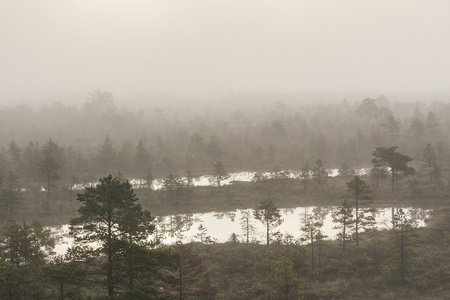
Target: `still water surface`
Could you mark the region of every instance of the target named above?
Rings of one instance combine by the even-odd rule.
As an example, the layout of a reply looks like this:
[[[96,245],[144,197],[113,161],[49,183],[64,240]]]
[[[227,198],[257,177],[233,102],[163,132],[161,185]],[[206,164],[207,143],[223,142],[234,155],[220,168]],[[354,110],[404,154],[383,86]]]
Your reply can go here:
[[[197,241],[201,240],[196,236],[199,232],[198,226],[203,225],[206,229],[206,235],[218,242],[224,242],[228,241],[233,233],[237,235],[238,240],[245,241],[245,231],[242,227],[241,220],[246,213],[250,214],[249,223],[256,228],[250,236],[250,240],[265,243],[265,226],[258,220],[254,219],[252,210],[236,210],[225,213],[219,213],[215,212],[198,214],[184,214],[159,217],[155,220],[158,222],[158,233],[162,238],[163,243],[170,244],[180,240],[184,242]],[[289,234],[296,238],[300,238],[302,232],[300,229],[303,223],[305,212],[312,213],[313,207],[295,207],[297,208],[280,209],[284,222],[273,230],[273,232],[279,231],[283,235]],[[332,220],[332,211],[335,207],[321,207],[324,217],[322,230],[329,239],[335,239],[339,230],[333,228],[337,225]],[[52,230],[61,237],[55,249],[58,254],[64,254],[71,245],[73,240],[68,236],[69,229],[67,224],[60,227],[52,227]],[[375,216],[376,218],[377,226],[380,230],[391,228],[392,212],[392,207],[385,207],[383,208],[378,208]],[[430,210],[426,209],[408,207],[403,209],[410,217],[417,221],[418,226],[424,226],[426,218],[429,216]]]

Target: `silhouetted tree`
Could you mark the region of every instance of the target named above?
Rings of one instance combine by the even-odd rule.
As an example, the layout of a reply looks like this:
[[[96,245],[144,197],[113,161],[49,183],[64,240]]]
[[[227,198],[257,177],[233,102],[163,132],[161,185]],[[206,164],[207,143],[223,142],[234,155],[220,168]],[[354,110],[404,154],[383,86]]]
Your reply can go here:
[[[369,122],[377,118],[378,118],[379,113],[379,109],[374,99],[369,98],[365,98],[360,104],[357,108],[356,112],[357,112],[358,116],[365,119]]]
[[[436,176],[433,176],[439,168],[437,164],[437,156],[436,152],[434,148],[429,142],[423,151],[423,155],[429,172],[429,178],[431,183],[435,180]]]
[[[9,219],[1,228],[0,232],[0,297],[3,299],[46,299],[45,283],[42,276],[40,276],[41,269],[54,248],[54,239],[51,237],[50,230],[44,228],[38,221],[34,221],[30,224],[19,225],[14,219]]]
[[[255,218],[261,221],[265,225],[266,229],[266,245],[269,246],[270,242],[270,233],[271,229],[280,225],[283,221],[279,209],[275,206],[271,200],[261,200],[259,206],[254,210],[254,214]]]
[[[94,187],[87,187],[84,193],[78,195],[77,199],[82,203],[78,211],[79,216],[70,220],[70,235],[74,237],[76,245],[69,252],[76,257],[105,257],[102,263],[101,272],[106,278],[106,289],[110,298],[117,294],[116,289],[121,283],[117,279],[123,270],[124,264],[131,264],[134,257],[134,253],[144,251],[153,245],[147,240],[149,236],[155,229],[150,212],[143,210],[129,182],[122,182],[110,175],[100,179],[100,183]],[[132,289],[133,281],[137,274],[130,269],[126,272],[128,281],[124,283],[126,289]],[[90,247],[90,243],[95,243],[99,246],[95,249]]]
[[[230,176],[229,174],[224,167],[222,162],[221,161],[217,161],[213,163],[213,172],[212,177],[213,181],[217,187],[221,187],[221,183],[225,180],[229,178]]]
[[[167,199],[170,201],[177,201],[177,202],[183,199],[190,199],[185,196],[187,196],[188,188],[186,184],[184,179],[178,176],[175,176],[171,174],[163,180],[162,186],[162,190],[165,191]]]
[[[349,192],[350,196],[355,202],[355,238],[356,246],[359,246],[359,228],[365,220],[365,216],[364,211],[360,214],[360,201],[363,200],[371,199],[372,195],[372,192],[369,185],[365,183],[365,181],[360,179],[358,176],[355,176],[353,180],[347,183],[347,191]]]
[[[400,153],[396,151],[397,146],[393,146],[388,148],[382,147],[378,147],[372,154],[375,158],[372,159],[372,163],[374,164],[374,167],[383,167],[387,169],[392,175],[391,186],[392,194],[394,194],[395,188],[395,184],[401,174],[406,176],[414,173],[415,169],[406,165],[412,160],[410,157]]]
[[[400,208],[394,216],[393,221],[393,228],[391,234],[391,242],[389,250],[389,256],[387,269],[391,272],[395,280],[401,279],[400,280],[402,284],[406,282],[407,276],[411,274],[414,264],[414,260],[416,256],[416,245],[418,241],[417,226],[415,220],[407,216],[407,214]]]
[[[40,177],[44,179],[46,183],[47,197],[49,197],[51,188],[54,182],[60,178],[58,171],[60,169],[60,165],[58,164],[53,156],[49,150],[45,149],[43,151],[41,160],[38,163],[38,170]]]
[[[144,172],[148,172],[151,170],[151,166],[150,155],[146,149],[144,148],[142,140],[139,140],[139,141],[136,147],[135,154],[135,160],[134,162],[136,170],[141,173]]]
[[[300,176],[301,179],[303,184],[304,195],[306,198],[307,192],[307,190],[309,186],[309,183],[311,179],[311,169],[308,162],[306,162],[302,167],[301,169]]]
[[[439,128],[439,124],[434,113],[433,112],[429,112],[426,117],[425,120],[425,131],[430,140],[431,143],[435,142],[434,138],[435,140],[436,135],[438,135],[440,131]]]
[[[346,250],[346,241],[350,240],[351,235],[350,233],[354,226],[353,206],[345,199],[336,209],[332,214],[333,222],[339,224],[334,227],[334,229],[340,229],[340,232],[337,234],[338,238],[342,240],[343,252],[347,251]]]
[[[241,228],[244,232],[245,241],[248,247],[249,244],[251,235],[255,232],[256,228],[255,227],[252,223],[251,216],[251,211],[249,210],[244,210],[246,211],[242,211],[240,221]]]
[[[326,181],[328,176],[328,172],[326,171],[324,166],[321,160],[320,159],[315,162],[315,166],[312,170],[312,177],[315,182],[317,182],[319,188],[321,188]]]
[[[89,97],[84,105],[84,109],[91,114],[93,114],[98,117],[98,116],[102,116],[110,113],[115,111],[116,109],[114,102],[114,99],[111,93],[107,91],[95,90],[93,92],[89,93]]]
[[[186,299],[190,296],[195,296],[193,295],[199,294],[199,289],[198,285],[203,278],[209,276],[207,270],[198,254],[196,254],[193,250],[192,244],[185,244],[177,243],[174,247],[180,254],[180,262],[178,268],[177,275],[177,283],[174,290],[178,291],[178,296],[180,300]],[[208,290],[206,294],[213,294],[212,290]]]
[[[386,131],[389,135],[391,144],[394,143],[395,138],[398,134],[400,130],[399,122],[395,119],[394,115],[390,114],[392,115],[389,115],[385,123],[381,124],[381,125]]]

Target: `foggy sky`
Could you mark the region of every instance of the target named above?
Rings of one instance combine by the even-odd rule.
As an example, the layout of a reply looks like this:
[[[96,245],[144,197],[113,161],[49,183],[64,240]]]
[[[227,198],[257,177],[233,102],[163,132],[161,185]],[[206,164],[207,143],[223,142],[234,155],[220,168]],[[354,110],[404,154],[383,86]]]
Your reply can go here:
[[[0,103],[19,97],[54,97],[72,94],[87,95],[91,90],[99,89],[117,93],[169,92],[174,94],[237,91],[302,91],[307,90],[330,91],[373,90],[384,92],[391,90],[449,91],[450,75],[450,1],[421,1],[403,0],[351,1],[289,0],[277,1],[255,0],[122,0],[58,0],[0,1]]]

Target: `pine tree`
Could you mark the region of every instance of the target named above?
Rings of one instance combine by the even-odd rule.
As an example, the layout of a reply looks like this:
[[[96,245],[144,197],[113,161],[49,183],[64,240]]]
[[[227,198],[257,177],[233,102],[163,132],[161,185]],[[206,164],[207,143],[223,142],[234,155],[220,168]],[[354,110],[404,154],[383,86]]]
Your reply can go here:
[[[372,164],[373,162],[375,168],[383,168],[387,170],[392,174],[391,186],[392,194],[394,194],[395,190],[396,183],[398,184],[399,175],[403,175],[407,176],[414,173],[415,169],[406,165],[412,160],[410,157],[400,153],[396,151],[398,147],[397,146],[393,146],[388,148],[382,147],[378,147],[372,154],[375,158],[372,159]]]
[[[354,226],[353,206],[345,199],[340,206],[338,206],[332,215],[333,221],[338,224],[333,229],[338,229],[341,231],[337,235],[342,241],[342,248],[344,253],[346,250],[346,243],[351,237],[351,232]]]
[[[246,211],[242,211],[240,221],[241,228],[244,232],[245,240],[247,246],[248,246],[250,241],[251,235],[255,232],[256,228],[255,227],[252,223],[251,216],[251,211],[249,210],[244,210]]]
[[[127,274],[128,280],[123,283],[117,281],[118,274],[122,272],[124,266],[130,266],[129,263],[135,258],[137,253],[145,252],[153,246],[148,240],[148,236],[154,231],[155,227],[152,222],[153,219],[148,211],[143,210],[129,182],[122,182],[110,175],[100,179],[98,185],[86,188],[85,192],[78,195],[77,199],[82,203],[78,211],[79,216],[70,220],[71,237],[73,235],[76,246],[69,251],[76,257],[105,257],[101,268],[106,279],[106,287],[109,298],[117,294],[116,289],[120,284],[126,290],[132,289],[134,279],[137,275],[135,270],[129,270]],[[98,247],[92,248],[90,243],[96,243]]]
[[[347,190],[349,193],[351,198],[355,200],[355,238],[356,246],[359,246],[359,229],[361,225],[365,223],[365,212],[363,211],[360,212],[360,201],[367,200],[372,198],[372,191],[369,186],[364,181],[359,178],[359,176],[355,176],[353,180],[347,183]]]
[[[221,187],[221,185],[223,181],[228,179],[230,176],[229,174],[224,167],[222,162],[220,161],[215,161],[213,165],[213,169],[212,180],[217,187]]]
[[[271,200],[261,200],[259,206],[254,210],[254,214],[255,218],[261,221],[265,225],[266,229],[266,245],[269,246],[270,242],[270,233],[271,229],[280,225],[283,221],[279,209],[275,206]]]
[[[436,176],[433,176],[439,168],[436,168],[437,164],[437,156],[436,152],[434,148],[429,142],[423,151],[423,155],[429,172],[429,176],[430,182],[433,182]]]
[[[176,251],[178,251],[180,255],[180,259],[177,272],[177,282],[175,286],[175,290],[178,291],[178,297],[180,300],[187,299],[187,296],[192,296],[199,293],[198,285],[202,279],[209,276],[207,270],[198,254],[194,253],[192,244],[187,244],[177,243],[174,247]],[[206,289],[206,294],[212,294],[212,290]]]
[[[0,299],[42,299],[46,298],[45,283],[40,275],[42,268],[45,264],[46,260],[52,253],[55,244],[49,230],[45,229],[39,222],[34,221],[30,224],[19,225],[14,219],[10,219],[0,228]]]
[[[400,280],[401,284],[405,283],[407,278],[412,275],[412,270],[417,253],[416,252],[416,248],[418,240],[417,227],[415,220],[411,218],[400,208],[394,216],[393,221],[393,226],[389,251],[388,268],[396,281]]]

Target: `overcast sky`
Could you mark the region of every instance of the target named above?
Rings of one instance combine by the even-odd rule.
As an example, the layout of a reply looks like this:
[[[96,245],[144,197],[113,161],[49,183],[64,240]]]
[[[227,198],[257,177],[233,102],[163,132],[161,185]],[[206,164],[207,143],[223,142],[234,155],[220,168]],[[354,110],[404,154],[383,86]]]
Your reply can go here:
[[[0,101],[17,97],[53,97],[72,93],[86,95],[95,88],[121,94],[126,93],[168,92],[176,94],[237,91],[254,92],[274,91],[287,92],[310,90],[329,91],[375,90],[383,93],[392,90],[449,91],[450,77],[450,1],[380,0],[367,1],[273,0],[80,0],[2,0],[0,6]]]

